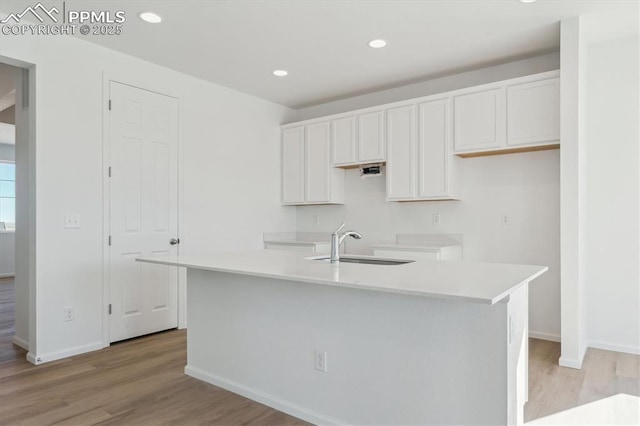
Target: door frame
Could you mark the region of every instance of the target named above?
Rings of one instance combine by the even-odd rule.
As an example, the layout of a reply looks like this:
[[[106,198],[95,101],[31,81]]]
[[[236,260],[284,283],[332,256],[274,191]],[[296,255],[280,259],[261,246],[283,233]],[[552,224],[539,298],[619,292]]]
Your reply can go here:
[[[177,119],[178,126],[177,131],[177,169],[178,175],[177,236],[181,239],[181,230],[184,229],[182,209],[184,192],[183,187],[183,150],[181,149],[182,131],[181,113],[183,105],[183,98],[176,91],[123,77],[111,72],[103,71],[102,109],[102,169],[103,220],[102,245],[103,249],[102,274],[103,297],[102,304],[102,341],[103,347],[110,347],[110,321],[109,306],[111,289],[110,274],[110,252],[108,243],[111,219],[110,214],[111,199],[109,190],[110,184],[108,172],[110,164],[110,115],[109,104],[110,84],[113,82],[133,87],[177,99],[178,104]],[[178,329],[183,329],[187,327],[186,314],[186,272],[178,268],[177,283],[177,289]],[[182,252],[183,241],[178,247],[178,253]]]
[[[16,132],[20,129],[27,130],[27,137],[23,139],[16,138],[16,148],[19,144],[26,144],[27,160],[25,164],[27,168],[26,201],[27,220],[17,229],[14,235],[23,234],[27,255],[27,267],[21,267],[17,260],[17,251],[14,272],[14,284],[16,288],[20,283],[27,286],[27,294],[25,298],[16,291],[14,321],[19,323],[18,313],[27,310],[26,323],[22,321],[22,329],[28,330],[26,335],[19,336],[14,332],[12,343],[27,351],[26,357],[27,361],[35,365],[41,363],[37,350],[38,313],[37,308],[37,266],[36,259],[38,234],[37,229],[37,181],[36,177],[37,143],[36,125],[37,121],[37,106],[36,89],[38,66],[36,62],[27,61],[15,56],[0,55],[0,63],[22,69],[22,75],[17,83],[16,97],[21,96],[24,89],[28,90],[28,107],[18,112],[18,99],[16,99]],[[18,123],[18,113],[27,115],[24,123]],[[16,167],[24,162],[19,160],[16,152]],[[27,83],[23,81],[25,72],[27,76]],[[16,238],[16,248],[19,240]]]

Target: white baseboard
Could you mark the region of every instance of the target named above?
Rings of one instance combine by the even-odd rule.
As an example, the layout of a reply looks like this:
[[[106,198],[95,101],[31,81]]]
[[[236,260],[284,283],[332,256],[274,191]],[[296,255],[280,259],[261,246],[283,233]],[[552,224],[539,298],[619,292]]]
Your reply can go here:
[[[529,330],[529,337],[538,339],[543,340],[555,342],[559,342],[562,340],[561,339],[560,335],[552,334],[550,333],[540,332]]]
[[[28,351],[29,349],[29,343],[25,340],[17,336],[14,336],[12,340],[12,343],[17,346],[21,347],[23,349]]]
[[[37,365],[37,359],[34,354],[33,354],[30,352],[28,352],[26,357],[27,361],[35,365]]]
[[[336,425],[349,424],[347,422],[336,419],[295,404],[277,397],[251,388],[233,381],[228,380],[187,365],[185,368],[185,374],[240,395],[285,413],[314,424],[323,425]]]
[[[600,349],[610,351],[626,353],[636,355],[640,355],[640,347],[614,344],[606,342],[598,341],[589,341],[588,346],[591,348]]]
[[[558,362],[560,366],[572,368],[577,369],[582,369],[582,362],[581,360],[573,359],[569,359],[565,357],[560,357],[559,361]]]
[[[41,354],[32,354],[30,351],[27,355],[27,360],[33,364],[38,365],[64,358],[98,350],[104,348],[102,341],[75,347],[56,352]]]

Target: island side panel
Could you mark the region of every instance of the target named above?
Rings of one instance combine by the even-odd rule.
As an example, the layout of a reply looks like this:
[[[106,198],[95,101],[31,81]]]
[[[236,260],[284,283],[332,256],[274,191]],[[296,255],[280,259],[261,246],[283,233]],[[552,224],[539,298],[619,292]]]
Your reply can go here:
[[[315,423],[386,424],[498,424],[515,423],[515,418],[509,419],[507,303],[491,305],[418,297],[189,269],[188,274],[188,364],[185,371],[190,375]],[[316,370],[314,354],[317,349],[327,352],[327,373]]]
[[[529,285],[527,283],[514,291],[509,297],[507,310],[508,314],[508,362],[509,368],[508,373],[509,405],[509,415],[510,423],[520,424],[524,424],[524,406],[528,398],[528,299]]]

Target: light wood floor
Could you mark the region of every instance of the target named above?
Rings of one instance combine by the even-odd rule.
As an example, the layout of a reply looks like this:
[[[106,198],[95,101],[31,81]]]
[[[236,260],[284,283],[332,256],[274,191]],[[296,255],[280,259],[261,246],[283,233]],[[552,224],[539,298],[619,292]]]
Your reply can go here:
[[[11,343],[15,332],[15,295],[13,278],[0,278],[0,367],[3,361],[15,359],[19,355],[23,353],[21,349]]]
[[[18,348],[0,349],[0,425],[24,424],[29,425],[85,425],[102,424],[125,425],[186,425],[205,424],[228,425],[301,425],[307,423],[257,403],[184,375],[183,371],[186,360],[186,333],[182,330],[173,330],[115,344],[106,349],[38,366],[34,366],[25,361],[25,352]],[[583,370],[576,370],[557,366],[561,348],[558,343],[530,339],[530,386],[529,401],[525,409],[525,420],[531,420],[621,392],[640,396],[640,356],[590,349],[586,356]],[[4,305],[11,291],[4,287],[8,283],[0,281],[0,327],[13,326]],[[4,330],[0,330],[0,338],[4,339]]]
[[[581,370],[558,366],[558,360],[560,356],[560,343],[534,339],[530,339],[529,374],[529,401],[525,407],[525,421],[536,419],[574,407],[621,393],[640,396],[640,356],[588,348]]]

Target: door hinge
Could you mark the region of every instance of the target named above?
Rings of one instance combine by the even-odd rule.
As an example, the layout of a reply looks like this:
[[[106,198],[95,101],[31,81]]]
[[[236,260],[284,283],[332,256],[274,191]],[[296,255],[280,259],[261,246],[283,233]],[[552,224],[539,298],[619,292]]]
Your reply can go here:
[[[109,304],[108,307],[108,314],[111,315],[112,313],[112,304]]]
[[[110,112],[112,109],[112,102],[110,98],[108,102],[108,108]]]
[[[112,177],[112,168],[110,165],[108,168],[108,177]]]
[[[111,246],[112,244],[112,238],[110,234],[108,237],[108,245]]]

